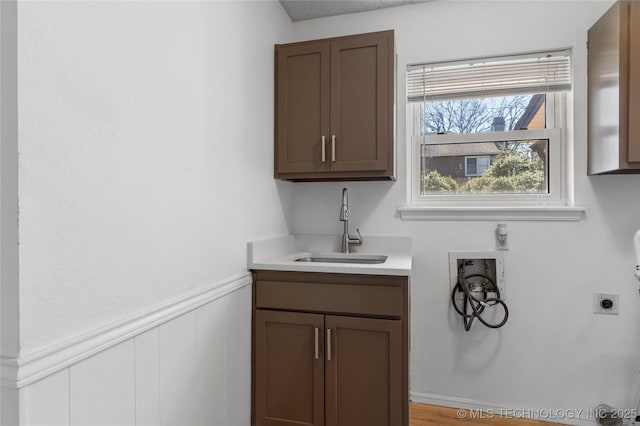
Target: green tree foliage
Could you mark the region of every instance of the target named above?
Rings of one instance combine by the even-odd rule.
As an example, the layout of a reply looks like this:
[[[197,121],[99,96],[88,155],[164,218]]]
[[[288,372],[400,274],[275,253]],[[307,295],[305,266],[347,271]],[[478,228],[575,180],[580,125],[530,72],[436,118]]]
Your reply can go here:
[[[458,188],[456,181],[450,176],[444,176],[440,174],[437,170],[432,170],[423,176],[423,192],[456,192]]]
[[[486,171],[480,177],[469,180],[460,188],[462,192],[473,192],[477,193],[488,192],[500,192],[535,193],[544,192],[545,178],[544,180],[543,164],[539,156],[535,154],[531,155],[531,151],[523,151],[517,150],[502,150],[496,159]]]

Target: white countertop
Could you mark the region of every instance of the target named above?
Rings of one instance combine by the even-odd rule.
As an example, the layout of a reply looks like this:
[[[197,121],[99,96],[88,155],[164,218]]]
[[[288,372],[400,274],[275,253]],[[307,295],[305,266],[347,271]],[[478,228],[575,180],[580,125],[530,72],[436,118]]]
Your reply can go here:
[[[384,255],[388,257],[384,263],[374,264],[341,263],[319,262],[300,262],[295,259],[312,256],[323,257],[334,255],[339,258],[345,255],[339,253],[340,235],[290,235],[286,236],[248,242],[248,270],[269,270],[311,272],[355,274],[409,276],[411,272],[411,241],[409,237],[395,237],[363,236],[363,246],[352,247],[352,254],[357,255]]]

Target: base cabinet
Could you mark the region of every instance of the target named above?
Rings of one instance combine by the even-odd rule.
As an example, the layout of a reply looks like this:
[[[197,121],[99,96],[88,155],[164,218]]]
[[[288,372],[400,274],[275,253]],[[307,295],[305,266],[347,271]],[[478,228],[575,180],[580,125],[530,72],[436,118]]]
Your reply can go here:
[[[259,272],[254,274],[253,381],[253,426],[311,425],[316,426],[397,426],[408,425],[408,376],[407,278],[394,277],[386,283],[385,277],[374,277],[368,285],[366,277],[334,274],[316,274]],[[283,303],[293,309],[300,309],[322,290],[324,295],[318,306],[318,298],[314,302],[321,313],[292,311],[285,311],[280,300],[276,309],[271,304],[276,294],[287,289],[294,282],[300,292]],[[392,293],[395,288],[398,298],[387,298],[387,303],[396,305],[400,315],[395,318],[388,313],[396,311],[395,307],[380,307],[381,317],[371,317],[371,312],[381,300],[379,295]],[[336,312],[349,310],[350,302],[343,299],[345,288],[347,292],[355,296],[352,312]],[[335,291],[336,301],[331,300],[331,289]],[[364,311],[369,312],[366,316],[355,316]]]

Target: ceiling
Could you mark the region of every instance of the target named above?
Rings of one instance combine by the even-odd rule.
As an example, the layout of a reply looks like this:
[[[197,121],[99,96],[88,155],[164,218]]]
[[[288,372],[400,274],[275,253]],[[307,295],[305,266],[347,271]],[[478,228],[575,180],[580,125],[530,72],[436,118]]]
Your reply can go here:
[[[425,2],[430,0],[280,0],[280,2],[292,21],[299,21],[313,19],[330,16],[347,14],[400,6],[405,5]]]

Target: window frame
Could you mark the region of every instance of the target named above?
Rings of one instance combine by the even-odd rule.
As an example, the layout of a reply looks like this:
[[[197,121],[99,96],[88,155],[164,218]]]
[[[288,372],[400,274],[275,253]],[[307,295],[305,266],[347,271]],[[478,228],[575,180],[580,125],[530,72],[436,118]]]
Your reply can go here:
[[[511,207],[568,206],[567,182],[569,166],[567,162],[566,124],[567,97],[569,92],[548,92],[545,103],[546,129],[523,130],[461,134],[442,134],[420,135],[420,103],[413,103],[405,100],[407,109],[407,130],[410,150],[408,170],[408,193],[409,207]],[[520,139],[549,139],[548,167],[549,194],[436,194],[420,195],[420,145],[424,143],[432,144],[486,142],[505,140],[517,140]]]

